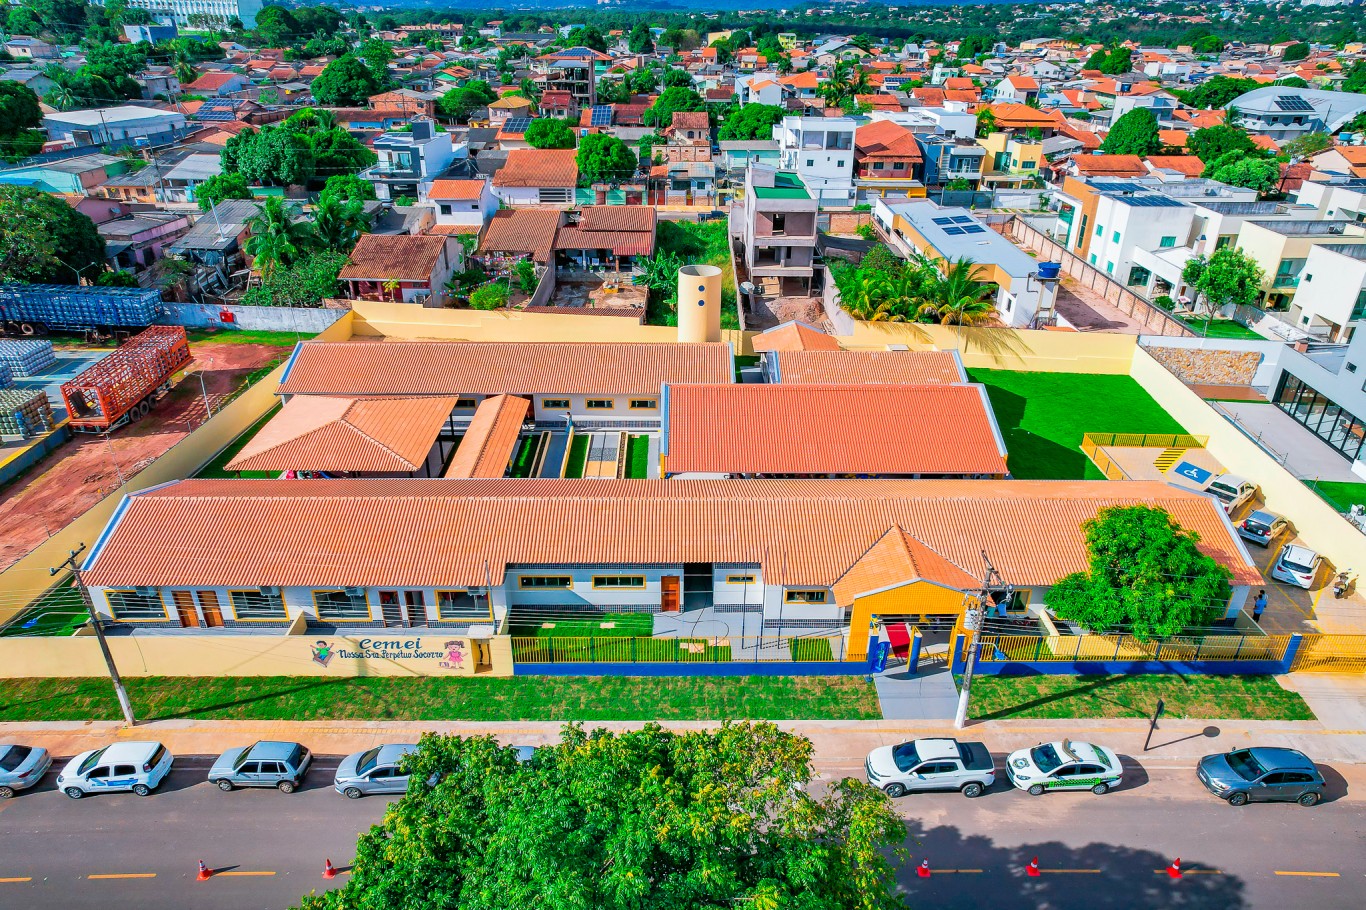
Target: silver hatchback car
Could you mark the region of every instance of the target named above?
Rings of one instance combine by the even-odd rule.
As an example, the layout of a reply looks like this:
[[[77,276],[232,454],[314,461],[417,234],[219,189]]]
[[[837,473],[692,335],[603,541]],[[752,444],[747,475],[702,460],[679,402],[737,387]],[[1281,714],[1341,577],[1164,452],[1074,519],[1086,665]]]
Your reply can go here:
[[[334,790],[352,799],[357,799],[364,795],[406,793],[410,777],[399,767],[403,758],[417,750],[417,744],[386,744],[346,756],[339,765],[334,780]]]
[[[301,783],[312,760],[311,752],[299,743],[262,741],[247,747],[227,750],[215,761],[209,772],[208,780],[225,792],[240,787],[274,787],[285,793],[292,793]]]
[[[19,791],[33,787],[41,780],[52,764],[52,758],[46,749],[15,744],[0,743],[0,800],[7,799]]]

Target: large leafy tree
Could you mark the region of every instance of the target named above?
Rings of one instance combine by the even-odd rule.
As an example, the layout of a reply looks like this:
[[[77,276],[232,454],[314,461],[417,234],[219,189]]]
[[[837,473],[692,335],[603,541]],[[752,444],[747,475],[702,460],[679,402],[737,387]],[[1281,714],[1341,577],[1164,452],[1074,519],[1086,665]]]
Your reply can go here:
[[[1048,607],[1059,617],[1079,623],[1091,632],[1103,632],[1129,626],[1137,639],[1174,635],[1186,628],[1206,626],[1222,616],[1230,595],[1230,571],[1198,549],[1199,534],[1181,528],[1164,509],[1139,505],[1107,507],[1082,525],[1089,556],[1089,570],[1064,576],[1048,591]]]
[[[310,225],[293,219],[280,197],[266,197],[258,213],[246,222],[250,234],[244,248],[246,253],[253,257],[253,267],[257,268],[268,278],[281,269],[287,269],[315,247],[316,237]]]
[[[105,243],[91,219],[56,196],[32,188],[0,185],[0,281],[75,284],[81,276],[93,280],[105,258]]]
[[[361,143],[347,131],[337,126],[329,129],[303,134],[312,149],[316,175],[326,177],[355,173],[376,163],[377,155]]]
[[[1243,94],[1262,87],[1256,80],[1216,75],[1190,90],[1173,92],[1186,104],[1197,109],[1212,109],[1225,107],[1233,100]]]
[[[607,51],[607,39],[597,27],[590,25],[578,27],[572,30],[567,37],[567,45],[571,47],[586,47],[603,53]]]
[[[649,27],[644,21],[639,21],[631,29],[628,39],[628,50],[634,54],[644,54],[651,53],[654,47],[653,37]]]
[[[1108,154],[1121,154],[1145,156],[1156,154],[1162,150],[1162,143],[1159,137],[1159,125],[1153,113],[1146,108],[1139,107],[1131,110],[1120,117],[1112,126],[1101,146],[1101,151]]]
[[[601,134],[589,134],[580,142],[576,158],[581,186],[590,186],[596,183],[620,183],[631,179],[637,171],[638,161],[635,155],[623,141],[615,137]]]
[[[303,910],[437,910],[505,910],[510,907],[552,907],[558,910],[619,910],[742,907],[805,910],[888,910],[904,907],[893,880],[906,830],[885,796],[861,781],[842,779],[819,798],[809,795],[811,742],[769,724],[728,724],[711,731],[671,732],[652,724],[638,731],[618,733],[567,726],[560,745],[540,748],[530,762],[521,763],[490,736],[467,738],[426,734],[405,764],[411,780],[408,795],[390,806],[382,822],[360,837],[350,879],[342,889],[304,898]]]
[[[259,132],[246,130],[231,138],[225,145],[221,155],[224,173],[237,172],[251,184],[262,185],[297,185],[306,183],[315,173],[313,150],[306,136],[282,127],[267,127]]]
[[[370,67],[356,55],[348,53],[329,63],[311,84],[311,92],[318,103],[328,106],[344,107],[360,105],[380,90],[381,84],[375,77]]]
[[[1225,162],[1221,159],[1210,166],[1209,173],[1211,179],[1227,184],[1256,190],[1262,196],[1268,196],[1276,192],[1280,181],[1280,164],[1274,160],[1251,156],[1237,156],[1233,153],[1236,157],[1232,161]]]
[[[1226,123],[1194,131],[1187,139],[1186,150],[1207,164],[1231,152],[1252,153],[1257,148],[1245,131],[1235,126]]]
[[[919,312],[920,318],[946,325],[972,325],[984,322],[995,316],[995,306],[991,299],[992,285],[981,280],[985,270],[970,258],[964,257],[939,263],[934,275],[924,290]]]
[[[42,115],[37,96],[28,86],[15,82],[0,82],[0,160],[16,162],[40,152],[46,136],[40,128]]]
[[[535,149],[569,149],[575,147],[575,134],[567,121],[556,118],[539,118],[531,122],[524,135],[525,141]]]
[[[318,245],[323,249],[347,253],[353,249],[361,234],[366,231],[368,224],[363,212],[364,204],[360,199],[345,200],[336,195],[323,194],[315,208],[313,229]]]
[[[1265,279],[1264,271],[1259,264],[1240,248],[1230,246],[1216,251],[1209,257],[1197,256],[1187,261],[1182,272],[1182,280],[1196,292],[1196,308],[1207,313],[1207,323],[1216,311],[1227,305],[1255,305],[1261,296],[1261,286]]]
[[[300,34],[300,24],[293,11],[280,6],[271,5],[264,8],[256,16],[255,31],[262,45],[268,47],[285,47],[292,43],[294,38]]]
[[[703,99],[696,91],[685,87],[672,87],[664,90],[658,97],[652,106],[645,111],[643,118],[645,125],[655,127],[667,127],[671,125],[674,113],[679,112],[691,112],[704,110],[705,106]]]
[[[438,101],[438,108],[444,116],[457,121],[467,121],[476,110],[486,107],[498,98],[487,82],[482,80],[470,80],[463,85],[452,89],[444,94]]]
[[[201,211],[209,212],[214,205],[227,199],[251,199],[252,195],[246,179],[239,173],[221,173],[210,177],[195,189],[195,197]]]
[[[391,80],[388,69],[388,64],[395,59],[395,54],[390,44],[386,41],[376,38],[371,38],[362,44],[359,51],[359,56],[370,71],[378,92],[389,86]]]
[[[721,141],[761,139],[772,139],[772,127],[780,123],[785,113],[784,107],[774,105],[748,104],[731,111],[722,122],[718,134]]]
[[[1311,51],[1310,46],[1304,42],[1296,42],[1285,49],[1282,56],[1282,61],[1287,63],[1302,60],[1308,57]]]

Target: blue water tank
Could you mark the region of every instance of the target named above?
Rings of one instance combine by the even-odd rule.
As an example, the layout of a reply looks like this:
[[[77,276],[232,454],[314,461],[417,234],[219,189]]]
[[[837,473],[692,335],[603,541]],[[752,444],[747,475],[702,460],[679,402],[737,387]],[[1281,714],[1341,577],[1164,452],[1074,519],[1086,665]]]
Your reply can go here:
[[[1061,263],[1057,262],[1040,262],[1038,265],[1038,275],[1041,280],[1052,280],[1059,278],[1061,267]]]

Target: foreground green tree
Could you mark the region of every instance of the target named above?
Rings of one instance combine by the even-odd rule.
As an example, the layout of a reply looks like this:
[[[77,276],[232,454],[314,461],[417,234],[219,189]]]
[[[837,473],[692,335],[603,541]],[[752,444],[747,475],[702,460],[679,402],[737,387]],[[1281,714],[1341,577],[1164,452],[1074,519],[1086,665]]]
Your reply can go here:
[[[575,133],[566,120],[555,118],[538,118],[531,122],[524,135],[524,139],[533,149],[570,149],[575,147]]]
[[[348,53],[328,64],[314,80],[310,87],[313,96],[319,104],[334,107],[351,107],[363,105],[370,96],[379,92],[382,85],[366,62],[352,53]]]
[[[195,189],[195,197],[201,211],[208,212],[217,204],[228,199],[249,199],[253,197],[245,178],[239,173],[221,173],[208,178]]]
[[[105,241],[90,218],[73,208],[59,197],[33,188],[0,185],[0,282],[14,281],[40,283],[76,284],[81,276],[92,281],[104,267]]]
[[[1146,506],[1117,506],[1104,509],[1082,525],[1089,555],[1089,570],[1062,577],[1049,591],[1048,606],[1058,617],[1077,622],[1091,632],[1100,633],[1127,626],[1140,641],[1155,636],[1173,636],[1188,627],[1202,627],[1221,617],[1230,596],[1229,571],[1198,549],[1199,534],[1181,528],[1165,510]]]
[[[776,105],[749,104],[730,110],[721,125],[718,133],[720,141],[763,139],[767,140],[772,138],[772,128],[780,122],[786,113],[785,109]]]
[[[1153,113],[1146,108],[1134,108],[1120,117],[1113,125],[1101,146],[1101,151],[1107,154],[1119,154],[1145,156],[1158,154],[1163,148],[1159,135],[1159,125]]]
[[[1221,158],[1207,168],[1208,175],[1211,179],[1227,184],[1256,190],[1263,198],[1272,194],[1278,189],[1280,181],[1280,164],[1273,160],[1250,156],[1239,156],[1225,163]]]
[[[1257,148],[1245,131],[1235,126],[1223,124],[1197,130],[1188,137],[1186,151],[1198,157],[1207,164],[1212,162],[1231,152],[1239,152],[1249,154],[1256,152]]]
[[[664,90],[655,101],[653,105],[644,112],[643,119],[645,125],[658,128],[668,128],[672,123],[674,114],[678,112],[693,112],[703,110],[705,106],[702,97],[695,91],[689,88],[676,86]]]
[[[638,167],[638,161],[635,155],[623,141],[615,137],[602,134],[590,134],[581,140],[576,156],[580,185],[587,187],[599,182],[620,183],[628,181],[634,177]]]
[[[1230,246],[1216,251],[1210,257],[1197,256],[1188,261],[1182,270],[1182,280],[1196,292],[1195,309],[1206,314],[1206,328],[1217,310],[1229,305],[1256,305],[1261,295],[1261,286],[1266,276],[1259,264],[1240,248]]]
[[[426,735],[407,765],[412,781],[408,795],[388,808],[384,820],[360,838],[350,880],[342,889],[304,898],[303,910],[437,910],[506,910],[511,907],[599,910],[741,907],[802,910],[889,910],[905,906],[895,893],[894,873],[906,829],[883,795],[862,782],[845,778],[817,800],[803,790],[811,777],[811,742],[767,724],[728,724],[718,730],[676,733],[653,726],[622,734],[566,726],[561,745],[539,749],[531,762],[522,764],[490,737],[464,738]]]
[[[246,253],[253,257],[253,267],[258,269],[269,279],[278,269],[290,267],[315,245],[316,239],[310,224],[293,220],[280,197],[272,196],[265,199],[259,212],[246,223],[251,236],[247,240],[244,248]]]

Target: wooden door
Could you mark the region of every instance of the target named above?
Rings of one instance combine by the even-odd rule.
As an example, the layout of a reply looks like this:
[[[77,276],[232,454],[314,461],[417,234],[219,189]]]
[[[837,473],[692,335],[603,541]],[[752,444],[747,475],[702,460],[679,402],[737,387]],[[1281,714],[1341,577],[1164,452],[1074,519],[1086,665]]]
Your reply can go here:
[[[212,591],[198,591],[198,598],[203,617],[205,627],[214,628],[223,626],[223,618],[222,613],[216,592]]]
[[[661,612],[678,612],[680,603],[680,578],[676,576],[661,576]]]
[[[199,615],[196,609],[193,596],[190,591],[172,591],[174,604],[178,614],[181,626],[187,628],[195,628],[200,627]]]

